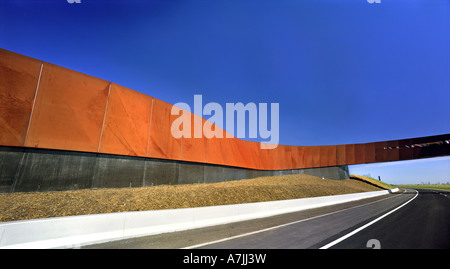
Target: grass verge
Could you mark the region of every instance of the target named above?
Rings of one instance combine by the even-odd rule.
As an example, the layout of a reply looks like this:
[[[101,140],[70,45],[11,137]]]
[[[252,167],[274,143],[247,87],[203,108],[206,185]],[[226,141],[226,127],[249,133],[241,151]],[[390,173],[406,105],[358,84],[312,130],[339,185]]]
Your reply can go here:
[[[387,189],[391,189],[397,187],[392,185],[391,185],[382,181],[375,179],[371,177],[356,175],[350,175],[350,179],[353,179],[360,180],[367,183],[372,184],[381,188]]]

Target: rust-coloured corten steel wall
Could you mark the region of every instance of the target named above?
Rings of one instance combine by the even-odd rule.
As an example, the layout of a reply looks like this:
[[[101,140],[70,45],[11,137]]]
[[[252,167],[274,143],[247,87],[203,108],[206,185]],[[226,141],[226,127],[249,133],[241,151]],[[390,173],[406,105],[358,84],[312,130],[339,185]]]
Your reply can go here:
[[[174,138],[171,134],[171,124],[179,115],[171,115],[172,105],[165,102],[110,82],[45,62],[0,49],[0,146],[6,146],[64,150],[122,155],[174,160],[231,166],[263,170],[278,170],[336,166],[391,161],[450,155],[449,141],[450,134],[382,142],[328,146],[294,146],[280,145],[274,149],[260,149],[260,143],[246,141],[236,138]],[[194,114],[190,114],[194,123]]]

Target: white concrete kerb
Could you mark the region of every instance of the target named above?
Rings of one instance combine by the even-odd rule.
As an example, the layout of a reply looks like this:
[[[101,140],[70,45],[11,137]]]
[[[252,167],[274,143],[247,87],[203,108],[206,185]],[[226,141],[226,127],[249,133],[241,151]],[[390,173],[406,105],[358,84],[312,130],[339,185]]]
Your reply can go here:
[[[52,218],[0,223],[0,248],[33,248],[68,248],[141,236],[178,231],[223,224],[252,219],[266,217],[352,201],[378,196],[399,191],[397,189],[340,195],[327,196],[277,201],[229,205],[176,209],[145,211],[113,213]]]

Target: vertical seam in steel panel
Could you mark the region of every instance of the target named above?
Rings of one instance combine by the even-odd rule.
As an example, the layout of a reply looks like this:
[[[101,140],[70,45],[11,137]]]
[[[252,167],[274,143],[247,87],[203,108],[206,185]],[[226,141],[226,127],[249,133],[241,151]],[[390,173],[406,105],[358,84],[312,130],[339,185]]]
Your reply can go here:
[[[146,157],[148,157],[149,149],[149,144],[151,131],[152,115],[154,99],[152,96],[152,99],[150,115],[149,127],[148,136],[147,144]],[[142,187],[146,186],[145,185],[146,169],[147,160],[145,157],[144,162],[144,169],[142,181]]]
[[[27,139],[32,119],[33,113],[34,110],[37,97],[37,95],[40,83],[42,72],[44,63],[45,62],[41,61],[41,66],[39,75],[37,84],[33,101],[33,105],[31,111],[29,120],[25,137],[23,144],[24,147],[26,144]]]
[[[151,109],[150,114],[150,120],[149,125],[148,138],[147,145],[146,156],[148,156],[149,150],[149,144],[151,132],[152,116],[153,106],[154,98],[152,97]]]
[[[105,122],[106,116],[108,105],[110,95],[111,85],[112,83],[110,82],[109,86],[107,99],[105,109],[103,121],[102,126],[99,142],[98,148],[98,152],[100,152],[100,150],[102,138],[103,133],[104,129]]]

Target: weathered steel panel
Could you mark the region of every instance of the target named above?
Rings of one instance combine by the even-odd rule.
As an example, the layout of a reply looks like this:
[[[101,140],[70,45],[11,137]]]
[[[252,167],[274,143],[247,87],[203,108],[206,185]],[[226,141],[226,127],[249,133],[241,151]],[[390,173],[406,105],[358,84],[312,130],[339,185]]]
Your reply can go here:
[[[327,146],[328,150],[328,166],[336,166],[337,164],[337,146]]]
[[[356,144],[354,145],[355,157],[355,164],[361,164],[365,163],[365,144]]]
[[[399,140],[399,160],[409,160],[413,158],[413,152],[414,148],[412,146],[412,140],[410,139],[406,139],[402,140]]]
[[[102,153],[146,157],[223,165],[254,169],[249,174],[257,174],[264,170],[274,170],[267,174],[291,174],[290,169],[336,166],[402,160],[450,155],[450,134],[363,144],[354,144],[331,146],[305,146],[301,147],[280,145],[272,149],[263,149],[260,143],[227,137],[226,131],[214,125],[210,128],[203,128],[208,121],[187,111],[183,111],[190,121],[182,124],[172,126],[175,121],[180,121],[180,115],[171,113],[174,106],[165,102],[112,83],[74,71],[0,49],[0,145]],[[189,129],[189,135],[183,137],[174,135],[173,126]],[[219,130],[223,136],[209,138],[211,130]],[[187,166],[182,166],[196,175],[198,166]],[[104,163],[114,164],[117,160],[109,159]],[[196,122],[202,123],[196,134]],[[187,183],[194,179],[186,178]],[[211,168],[208,173],[217,170]],[[142,179],[147,181],[145,174]]]
[[[199,162],[206,162],[205,149],[206,138],[203,136],[202,127],[205,120],[201,117],[191,112],[185,111],[189,115],[191,127],[190,128],[190,133],[187,137],[183,136],[182,141],[182,160],[186,161]],[[195,137],[194,128],[196,124],[200,125],[199,133]]]
[[[39,78],[42,62],[38,60],[0,49],[0,144],[10,146],[24,146],[25,139],[33,104],[33,102]]]
[[[106,81],[61,67],[48,63],[44,63],[38,91],[32,116],[25,146],[30,147],[96,152],[98,151],[101,133],[110,83]]]
[[[171,130],[172,122],[180,116],[176,115],[171,115],[172,105],[153,97],[153,104],[151,120],[150,133],[148,149],[148,157],[166,159],[181,160],[181,138],[176,138],[172,135]]]
[[[375,155],[375,143],[368,143],[366,144],[365,145],[365,163],[372,163],[376,162]]]
[[[336,151],[337,165],[345,165],[346,163],[346,149],[345,145],[337,145],[336,147]]]
[[[383,142],[376,142],[374,143],[375,147],[375,158],[376,162],[385,162],[387,159],[387,142],[385,141],[381,141]]]
[[[399,147],[398,141],[394,140],[396,141],[387,141],[386,157],[386,161],[398,161],[399,159]]]
[[[321,167],[325,167],[329,166],[329,159],[330,157],[328,151],[328,146],[320,146],[320,165]]]
[[[103,127],[103,131],[101,137],[100,152],[105,153],[136,156],[146,156],[147,152],[148,139],[150,127],[150,122],[152,103],[152,97],[143,94],[115,84],[111,84],[111,87]]]
[[[321,156],[320,155],[320,146],[313,146],[311,147],[312,157],[312,166],[310,167],[320,167],[321,162],[320,161]]]
[[[346,160],[346,164],[350,164],[349,165],[355,164],[355,145],[353,144],[347,144],[346,146],[345,144]]]

